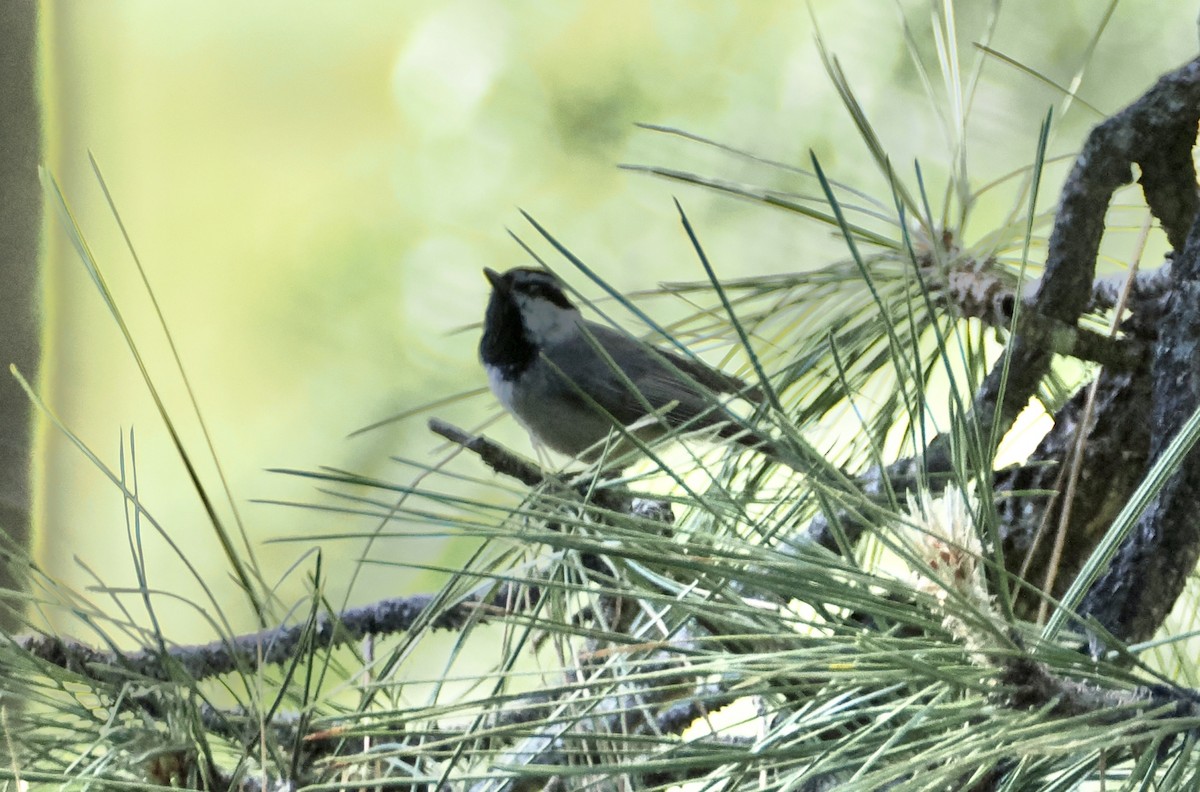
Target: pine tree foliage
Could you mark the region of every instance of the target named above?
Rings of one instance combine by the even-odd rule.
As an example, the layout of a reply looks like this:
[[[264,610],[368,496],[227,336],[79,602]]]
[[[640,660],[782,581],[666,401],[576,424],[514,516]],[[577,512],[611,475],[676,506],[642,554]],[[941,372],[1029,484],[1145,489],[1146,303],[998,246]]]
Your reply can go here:
[[[826,67],[890,191],[875,196],[834,181],[815,156],[802,168],[777,164],[779,184],[764,188],[650,165],[631,166],[667,179],[728,193],[840,235],[846,256],[807,273],[723,280],[681,203],[680,221],[708,281],[661,288],[695,307],[688,319],[659,327],[635,296],[615,292],[583,255],[534,218],[520,240],[537,262],[587,283],[651,327],[647,342],[706,354],[761,388],[764,403],[738,416],[787,451],[783,461],[682,432],[641,448],[638,463],[548,466],[433,418],[431,428],[457,448],[444,465],[399,460],[412,474],[386,481],[335,470],[289,472],[309,478],[333,500],[291,506],[327,509],[333,529],[320,542],[434,535],[474,542],[475,554],[436,591],[346,611],[326,599],[320,554],[310,557],[313,595],[304,612],[283,612],[238,533],[212,516],[236,580],[263,621],[262,633],[239,637],[214,613],[220,642],[184,647],[159,624],[105,615],[91,592],[74,592],[32,570],[35,588],[13,608],[70,610],[92,629],[90,636],[24,635],[0,645],[0,691],[24,707],[4,710],[3,774],[13,780],[106,788],[516,790],[965,790],[1190,789],[1200,783],[1193,738],[1200,719],[1194,672],[1169,655],[1186,651],[1187,630],[1157,633],[1196,562],[1194,454],[1200,430],[1194,287],[1200,256],[1192,150],[1200,104],[1200,60],[1171,73],[1089,136],[1053,212],[1045,210],[1043,174],[1055,116],[1047,117],[1027,165],[999,184],[974,186],[966,172],[966,121],[982,67],[998,55],[982,46],[964,66],[949,2],[934,12],[937,66],[924,63],[912,31],[914,61],[953,142],[945,185],[896,169],[833,54],[823,51]],[[1095,264],[1113,191],[1132,179],[1137,164],[1146,205],[1174,249],[1169,267],[1131,268],[1119,285],[1096,278]],[[1051,414],[1056,424],[1022,465],[999,465],[996,451],[1031,402]],[[138,493],[133,437],[110,477],[127,500],[132,555],[143,532],[160,530]],[[988,233],[966,233],[981,190],[1009,190],[1011,215]],[[119,324],[121,317],[65,200],[51,182],[50,195]],[[657,127],[650,132],[751,157],[684,131]],[[8,561],[27,570],[32,562],[13,549]],[[128,637],[144,648],[135,654],[116,650]],[[149,614],[157,594],[142,587]]]

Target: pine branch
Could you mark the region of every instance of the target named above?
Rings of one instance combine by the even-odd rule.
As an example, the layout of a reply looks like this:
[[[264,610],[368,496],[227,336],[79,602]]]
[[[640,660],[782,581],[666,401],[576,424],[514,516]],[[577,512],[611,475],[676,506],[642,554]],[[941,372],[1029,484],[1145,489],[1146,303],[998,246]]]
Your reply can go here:
[[[1148,203],[1179,252],[1196,209],[1196,177],[1190,158],[1200,111],[1200,58],[1161,78],[1145,95],[1092,130],[1064,186],[1050,241],[1045,271],[1036,294],[1025,302],[1009,347],[974,396],[971,422],[1001,438],[1044,381],[1054,354],[1064,352],[1103,363],[1112,396],[1104,401],[1115,412],[1102,414],[1086,428],[1070,417],[1080,410],[1071,404],[1025,467],[998,474],[997,491],[1053,490],[1069,434],[1095,428],[1099,443],[1084,465],[1101,490],[1072,521],[1074,557],[1066,560],[1067,571],[1080,566],[1115,512],[1104,515],[1109,503],[1120,500],[1121,489],[1109,487],[1115,477],[1133,489],[1153,459],[1140,443],[1104,442],[1105,432],[1119,437],[1155,433],[1162,443],[1174,436],[1163,430],[1182,421],[1147,423],[1140,432],[1130,425],[1144,421],[1152,374],[1144,362],[1153,343],[1157,360],[1172,348],[1191,348],[1185,328],[1169,345],[1157,336],[1165,291],[1180,282],[1174,267],[1139,278],[1131,295],[1132,317],[1123,324],[1127,340],[1118,343],[1077,327],[1084,310],[1113,304],[1115,293],[1110,283],[1095,280],[1095,264],[1114,190],[1132,180],[1132,165],[1137,164]],[[865,493],[880,498],[889,488],[902,494],[924,480],[936,492],[952,468],[950,434],[935,438],[923,454],[873,471],[865,477]],[[1037,527],[1047,519],[1044,507],[1023,510],[1024,498],[1005,507],[1013,518],[1004,525],[1010,571],[1017,571],[1033,548]],[[839,530],[853,543],[862,530],[854,520],[839,520],[836,530],[822,514],[807,527],[806,537],[836,551]],[[1102,619],[1118,635],[1148,636],[1149,625],[1159,623],[1180,589],[1174,583],[1162,589],[1163,600],[1134,634],[1111,618]],[[1180,390],[1163,382],[1171,406],[1163,411],[1186,416]],[[1105,598],[1097,594],[1090,607],[1096,608]],[[1146,591],[1141,586],[1126,586],[1125,592]],[[1193,304],[1175,297],[1171,305]],[[1071,574],[1058,578],[1069,585]],[[1103,612],[1113,613],[1111,601]]]
[[[113,682],[135,676],[143,680],[167,682],[180,678],[180,672],[195,681],[237,671],[252,673],[260,667],[292,662],[304,646],[326,648],[353,643],[369,635],[398,634],[409,630],[436,599],[434,595],[420,594],[388,599],[335,615],[319,614],[314,623],[278,627],[198,645],[169,647],[165,655],[157,649],[144,649],[131,652],[98,649],[76,640],[39,634],[12,637],[12,644],[42,661],[99,682]],[[431,629],[460,630],[471,618],[504,613],[515,599],[511,585],[502,585],[491,597],[474,597],[438,612],[431,624]],[[536,588],[521,585],[519,602],[535,604],[540,594]]]
[[[627,514],[669,524],[675,520],[669,502],[638,496],[623,488],[594,487],[590,478],[572,486],[557,477],[545,473],[534,464],[483,436],[476,436],[437,418],[428,420],[430,430],[448,440],[478,455],[480,459],[497,473],[513,478],[531,488],[545,483],[562,492],[572,492],[596,506],[618,514]]]
[[[1105,227],[1105,218],[1115,190],[1133,180],[1132,164],[1141,166],[1143,190],[1153,213],[1161,221],[1174,248],[1181,250],[1196,207],[1196,179],[1191,157],[1200,105],[1200,58],[1167,75],[1137,101],[1097,126],[1090,134],[1063,189],[1050,240],[1045,270],[1032,304],[1035,313],[1072,328],[1088,305],[1095,278],[1095,264]],[[974,421],[986,429],[996,425],[995,437],[1002,436],[1032,397],[1049,369],[1054,350],[1039,338],[1018,334],[1012,341],[1008,355],[997,362],[974,400]],[[925,458],[932,472],[949,470],[948,437],[936,438]],[[1168,196],[1173,189],[1181,195]]]

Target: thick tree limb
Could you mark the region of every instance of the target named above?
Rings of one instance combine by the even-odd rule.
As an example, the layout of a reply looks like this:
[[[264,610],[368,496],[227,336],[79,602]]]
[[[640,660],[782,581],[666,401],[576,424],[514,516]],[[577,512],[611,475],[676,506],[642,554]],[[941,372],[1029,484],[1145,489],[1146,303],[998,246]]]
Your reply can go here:
[[[1080,609],[1098,619],[1110,632],[1128,641],[1146,640],[1154,634],[1179,596],[1200,555],[1200,453],[1193,451],[1146,512],[1104,576],[1093,585]],[[1165,311],[1151,369],[1152,388],[1149,415],[1152,430],[1147,467],[1155,462],[1200,403],[1200,218],[1196,219],[1187,246],[1172,267],[1172,292]]]
[[[1072,311],[1086,285],[1097,295],[1104,291],[1082,281],[1093,277],[1095,254],[1113,189],[1130,178],[1130,163],[1139,164],[1144,197],[1176,250],[1175,262],[1134,291],[1126,333],[1154,345],[1153,364],[1139,366],[1128,372],[1103,372],[1094,419],[1088,426],[1077,425],[1082,406],[1078,397],[1056,417],[1056,425],[1033,456],[1035,461],[1065,461],[1079,431],[1088,437],[1065,550],[1053,595],[1067,587],[1130,493],[1200,402],[1200,357],[1195,350],[1200,339],[1200,262],[1200,233],[1196,230],[1197,188],[1192,158],[1200,115],[1200,59],[1164,77],[1142,98],[1098,126],[1091,134],[1068,181],[1050,245],[1050,262],[1062,286],[1042,284],[1036,310],[1063,318],[1059,311]],[[1087,595],[1080,610],[1094,617],[1112,633],[1128,641],[1145,640],[1155,632],[1177,598],[1200,553],[1200,534],[1194,516],[1200,512],[1200,466],[1194,454],[1145,515],[1111,567]],[[1038,583],[1047,546],[1036,547],[1042,527],[1056,523],[1063,504],[1054,501],[1052,509],[1036,508],[1027,497],[1022,512],[1005,521],[1004,530],[1009,559],[1033,563],[1031,580]],[[1030,468],[1000,485],[1012,489],[1059,489],[1050,479],[1061,470]],[[1021,373],[1020,391],[1028,387],[1028,372]]]
[[[1181,249],[1197,207],[1195,174],[1191,158],[1200,110],[1200,58],[1161,78],[1143,97],[1097,126],[1088,137],[1065,184],[1049,242],[1045,271],[1032,304],[1037,313],[1073,327],[1087,306],[1094,285],[1096,259],[1105,228],[1105,216],[1115,190],[1133,180],[1131,165],[1138,164],[1142,170],[1141,182],[1148,203],[1176,249]],[[974,417],[985,430],[999,423],[997,436],[1004,434],[1035,392],[1049,369],[1052,356],[1048,347],[1038,340],[1019,335],[1014,338],[1006,378],[1004,360],[997,362],[974,400]],[[945,437],[936,439],[929,463],[949,464]]]

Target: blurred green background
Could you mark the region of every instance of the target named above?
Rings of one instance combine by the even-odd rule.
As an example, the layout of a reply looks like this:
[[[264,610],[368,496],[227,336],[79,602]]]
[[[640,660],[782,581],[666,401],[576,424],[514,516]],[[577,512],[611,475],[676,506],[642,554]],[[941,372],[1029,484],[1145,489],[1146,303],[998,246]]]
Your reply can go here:
[[[388,457],[439,458],[423,414],[347,439],[356,429],[430,401],[485,385],[474,347],[487,289],[479,269],[530,264],[505,229],[535,240],[516,208],[527,210],[618,289],[704,277],[670,199],[679,196],[719,273],[727,277],[813,267],[845,253],[834,236],[791,215],[617,169],[618,162],[660,164],[720,177],[788,187],[783,173],[634,126],[635,121],[673,126],[805,168],[812,150],[832,177],[887,199],[887,192],[822,68],[814,38],[814,17],[906,179],[916,158],[939,191],[949,160],[948,144],[904,47],[904,20],[931,70],[938,69],[928,3],[875,0],[716,2],[275,2],[62,1],[42,4],[47,157],[129,321],[208,487],[219,484],[163,338],[87,158],[95,155],[170,326],[245,524],[272,581],[285,575],[312,543],[263,545],[268,539],[370,529],[371,522],[253,502],[254,498],[329,502],[309,481],[267,471],[327,465],[399,481],[413,478]],[[200,506],[114,323],[47,206],[47,358],[40,389],[62,420],[114,470],[134,431],[139,491],[148,507],[223,598],[241,629],[252,626]],[[134,586],[123,500],[111,483],[56,430],[43,428],[38,455],[38,555],[48,572],[77,586]],[[1116,110],[1196,51],[1194,3],[1119,2],[1078,91],[1104,113]],[[1063,94],[1010,65],[994,60],[985,68],[969,126],[971,176],[980,185],[1031,161],[1044,114]],[[992,46],[1061,85],[1070,83],[1105,12],[1105,3],[1005,2]],[[160,611],[177,641],[204,640],[207,628],[191,626],[198,589],[162,540],[147,537],[151,587],[181,595]],[[435,576],[369,566],[349,597],[354,604],[435,587]],[[452,565],[463,549],[432,540],[388,539],[369,551],[377,558]],[[363,541],[324,542],[328,591],[339,602]],[[991,3],[958,3],[959,57],[970,63]],[[1069,153],[1099,116],[1076,104],[1051,146],[1051,154]],[[490,396],[481,395],[433,413],[469,427],[497,413]],[[506,419],[488,432],[526,452],[523,434]],[[303,599],[305,575],[292,569],[282,590],[285,601]],[[1062,175],[1053,170],[1042,202],[1052,206]],[[466,473],[488,475],[476,460],[457,462]],[[585,282],[552,256],[577,286]],[[1011,207],[998,195],[995,213]]]

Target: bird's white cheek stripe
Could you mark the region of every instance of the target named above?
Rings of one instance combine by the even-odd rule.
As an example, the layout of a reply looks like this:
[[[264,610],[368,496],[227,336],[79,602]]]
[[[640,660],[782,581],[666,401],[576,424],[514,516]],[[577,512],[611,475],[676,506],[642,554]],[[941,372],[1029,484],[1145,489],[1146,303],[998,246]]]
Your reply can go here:
[[[581,321],[580,313],[576,310],[568,310],[552,304],[547,300],[539,298],[531,299],[519,294],[517,300],[525,327],[531,340],[538,345],[553,343],[572,336],[578,332],[578,326]]]

